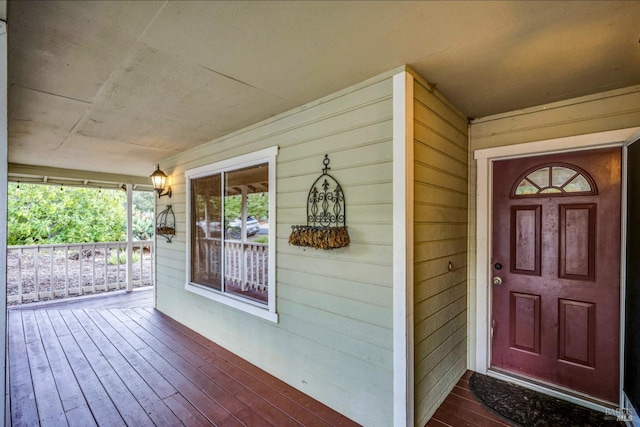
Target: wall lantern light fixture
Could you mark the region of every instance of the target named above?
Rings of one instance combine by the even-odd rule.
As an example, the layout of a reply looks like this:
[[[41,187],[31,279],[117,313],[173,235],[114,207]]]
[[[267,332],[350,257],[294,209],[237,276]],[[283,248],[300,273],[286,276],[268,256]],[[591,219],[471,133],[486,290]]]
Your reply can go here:
[[[171,198],[172,193],[171,185],[167,185],[167,175],[162,171],[160,169],[158,163],[157,168],[154,172],[150,177],[152,181],[154,190],[158,193],[158,198],[167,195]]]

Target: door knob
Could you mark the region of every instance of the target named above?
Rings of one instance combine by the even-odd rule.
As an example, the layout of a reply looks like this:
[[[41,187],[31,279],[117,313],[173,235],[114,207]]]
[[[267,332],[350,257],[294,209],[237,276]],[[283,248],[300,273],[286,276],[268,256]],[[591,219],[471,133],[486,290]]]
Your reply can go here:
[[[493,277],[492,281],[494,285],[501,285],[502,283],[502,279],[500,277],[496,276],[494,277]]]

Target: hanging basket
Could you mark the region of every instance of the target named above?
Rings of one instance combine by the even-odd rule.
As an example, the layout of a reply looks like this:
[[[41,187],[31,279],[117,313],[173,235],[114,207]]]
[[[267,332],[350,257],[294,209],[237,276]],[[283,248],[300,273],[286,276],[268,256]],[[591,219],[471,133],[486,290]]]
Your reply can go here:
[[[346,226],[333,227],[299,226],[292,226],[293,231],[289,237],[289,244],[297,246],[312,247],[318,249],[335,249],[348,246],[350,242],[348,231]]]
[[[330,168],[328,154],[325,155],[323,162],[324,167],[320,176],[312,185],[308,195],[307,206],[307,225],[292,225],[292,232],[289,238],[289,244],[305,247],[312,247],[318,249],[335,249],[349,246],[350,240],[346,224],[346,208],[344,194],[340,185],[328,172]]]
[[[156,234],[165,238],[166,238],[169,243],[171,243],[172,239],[176,234],[175,225],[175,215],[170,204],[169,206],[159,214],[156,219]]]

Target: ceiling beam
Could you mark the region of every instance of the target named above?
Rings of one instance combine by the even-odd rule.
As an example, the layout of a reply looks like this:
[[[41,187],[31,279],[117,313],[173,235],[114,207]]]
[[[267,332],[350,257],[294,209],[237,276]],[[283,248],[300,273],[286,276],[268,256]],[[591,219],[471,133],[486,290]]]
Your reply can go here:
[[[89,186],[102,187],[108,188],[122,185],[122,183],[130,183],[136,186],[138,190],[143,191],[152,189],[151,181],[149,177],[144,177],[79,170],[56,168],[41,166],[29,165],[10,163],[8,166],[8,179],[13,182],[18,181],[26,183],[39,181],[41,183],[63,183],[66,185]]]

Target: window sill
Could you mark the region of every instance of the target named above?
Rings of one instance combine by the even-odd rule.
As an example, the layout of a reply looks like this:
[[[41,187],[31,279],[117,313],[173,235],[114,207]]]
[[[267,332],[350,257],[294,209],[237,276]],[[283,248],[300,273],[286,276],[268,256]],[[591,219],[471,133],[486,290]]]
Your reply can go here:
[[[244,312],[269,321],[274,323],[278,323],[278,313],[270,311],[268,307],[244,301],[238,298],[233,297],[211,289],[204,286],[191,283],[187,283],[185,286],[185,290]]]

